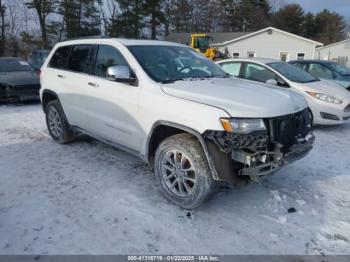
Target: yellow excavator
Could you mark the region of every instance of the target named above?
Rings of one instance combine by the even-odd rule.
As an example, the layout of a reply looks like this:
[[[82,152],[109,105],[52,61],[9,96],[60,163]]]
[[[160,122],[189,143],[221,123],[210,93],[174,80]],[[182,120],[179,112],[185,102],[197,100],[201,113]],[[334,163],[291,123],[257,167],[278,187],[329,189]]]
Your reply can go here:
[[[212,37],[207,34],[203,33],[197,33],[195,34],[191,34],[191,42],[190,47],[191,47],[198,52],[203,54],[204,55],[208,58],[213,60],[226,58],[226,56],[216,48],[210,46],[210,42],[212,41]]]

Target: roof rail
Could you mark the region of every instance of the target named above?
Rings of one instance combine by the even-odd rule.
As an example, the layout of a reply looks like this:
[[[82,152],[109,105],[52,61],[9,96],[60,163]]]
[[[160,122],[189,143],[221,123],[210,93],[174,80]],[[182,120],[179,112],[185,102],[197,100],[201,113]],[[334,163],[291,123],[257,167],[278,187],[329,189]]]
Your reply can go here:
[[[106,36],[85,36],[87,37],[82,37],[72,38],[61,41],[62,42],[70,41],[75,40],[81,40],[96,39],[111,39],[116,37]]]

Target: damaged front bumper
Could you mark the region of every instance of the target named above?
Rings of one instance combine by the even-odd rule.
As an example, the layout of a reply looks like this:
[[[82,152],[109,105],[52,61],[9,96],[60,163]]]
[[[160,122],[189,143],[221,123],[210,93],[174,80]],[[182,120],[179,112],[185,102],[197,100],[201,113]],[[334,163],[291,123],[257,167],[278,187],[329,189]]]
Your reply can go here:
[[[288,115],[266,119],[263,119],[267,130],[261,131],[254,131],[248,134],[243,134],[232,132],[208,130],[203,134],[209,151],[210,159],[214,164],[218,176],[213,179],[220,180],[229,181],[235,184],[239,179],[258,181],[272,174],[285,165],[293,162],[306,156],[312,148],[315,138],[312,132],[311,119],[310,120],[307,108],[302,111]]]
[[[231,154],[232,160],[243,164],[243,168],[238,171],[238,175],[253,177],[263,177],[272,174],[285,165],[292,163],[306,156],[310,151],[312,149],[315,138],[313,134],[309,133],[305,138],[299,139],[297,144],[291,146],[287,153],[283,153],[278,149],[282,148],[277,144],[274,151],[260,151],[252,153],[247,152],[242,150],[232,150]]]

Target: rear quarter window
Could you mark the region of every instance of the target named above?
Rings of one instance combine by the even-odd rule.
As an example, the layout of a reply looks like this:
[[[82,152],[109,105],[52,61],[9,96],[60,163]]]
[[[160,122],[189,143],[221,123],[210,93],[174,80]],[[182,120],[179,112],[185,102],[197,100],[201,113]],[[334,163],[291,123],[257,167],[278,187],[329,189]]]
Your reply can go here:
[[[67,69],[67,61],[71,48],[70,46],[63,46],[65,47],[61,47],[56,50],[49,63],[49,66],[52,67],[60,69]]]

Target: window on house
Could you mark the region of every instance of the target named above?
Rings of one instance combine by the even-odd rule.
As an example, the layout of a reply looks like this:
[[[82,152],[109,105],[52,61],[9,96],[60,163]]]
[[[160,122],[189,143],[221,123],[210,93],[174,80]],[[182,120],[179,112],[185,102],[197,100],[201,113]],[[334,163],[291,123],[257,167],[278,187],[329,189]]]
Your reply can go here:
[[[289,60],[289,53],[287,52],[280,52],[280,60],[285,62]]]
[[[305,53],[298,53],[297,56],[297,60],[304,60],[305,58]]]
[[[248,58],[255,58],[256,57],[256,53],[254,52],[248,52],[247,55]]]
[[[240,54],[238,53],[233,53],[233,58],[239,58]]]

